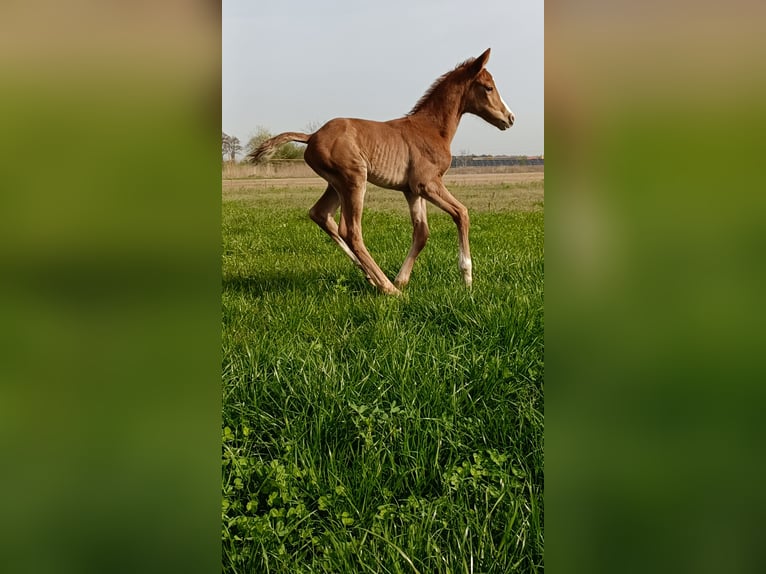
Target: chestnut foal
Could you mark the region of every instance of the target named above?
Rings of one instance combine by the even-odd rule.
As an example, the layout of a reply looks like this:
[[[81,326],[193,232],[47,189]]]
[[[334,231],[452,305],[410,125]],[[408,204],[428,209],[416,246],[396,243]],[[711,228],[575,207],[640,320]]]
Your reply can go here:
[[[400,294],[399,288],[408,283],[415,260],[425,245],[429,235],[425,201],[429,201],[450,215],[457,225],[459,245],[459,268],[468,287],[472,285],[472,266],[469,243],[469,216],[467,210],[445,187],[442,178],[452,162],[451,143],[463,113],[475,114],[502,131],[513,126],[515,117],[501,97],[486,66],[490,53],[488,49],[477,58],[468,60],[437,79],[405,117],[384,122],[357,119],[337,118],[329,121],[313,134],[290,132],[280,134],[266,141],[247,157],[253,164],[267,159],[277,147],[289,141],[307,143],[304,159],[314,171],[328,182],[328,188],[310,210],[310,216],[363,271],[371,283],[386,294]],[[393,283],[384,274],[366,249],[362,236],[361,220],[367,180],[378,186],[403,192],[408,203],[413,227],[412,245]],[[339,206],[341,210],[340,225],[336,224],[334,216]]]

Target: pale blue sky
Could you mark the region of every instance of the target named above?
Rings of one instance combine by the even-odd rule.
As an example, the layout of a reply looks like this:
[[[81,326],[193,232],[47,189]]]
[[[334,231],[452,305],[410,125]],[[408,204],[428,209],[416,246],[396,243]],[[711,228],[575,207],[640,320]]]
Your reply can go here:
[[[488,66],[501,94],[517,118],[512,129],[502,132],[474,116],[465,115],[451,147],[454,153],[536,155],[544,153],[544,2],[529,0],[389,0],[370,2],[359,0],[292,0],[284,2],[260,0],[223,0],[222,129],[246,142],[259,125],[273,132],[305,130],[310,123],[322,123],[335,117],[356,117],[382,121],[405,115],[438,76],[489,47],[493,48]]]

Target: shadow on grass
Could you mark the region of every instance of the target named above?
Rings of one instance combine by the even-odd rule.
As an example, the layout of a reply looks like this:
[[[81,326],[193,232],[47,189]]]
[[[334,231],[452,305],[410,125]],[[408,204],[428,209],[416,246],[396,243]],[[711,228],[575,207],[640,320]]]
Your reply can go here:
[[[368,284],[362,274],[353,268],[343,272],[337,272],[320,270],[284,269],[284,270],[260,272],[249,275],[242,275],[224,276],[222,284],[224,293],[233,292],[258,297],[270,294],[296,293],[314,297],[323,297],[334,296],[340,293],[345,293],[352,296],[366,296],[377,293],[375,288]]]

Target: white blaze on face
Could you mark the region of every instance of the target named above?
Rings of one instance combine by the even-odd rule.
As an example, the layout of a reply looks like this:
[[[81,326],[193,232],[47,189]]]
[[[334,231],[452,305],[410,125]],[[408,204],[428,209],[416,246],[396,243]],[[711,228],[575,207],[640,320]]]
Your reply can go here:
[[[510,115],[512,123],[515,121],[515,116],[505,101],[500,94],[500,98],[501,102],[505,108],[506,112]],[[498,94],[499,96],[499,91]]]

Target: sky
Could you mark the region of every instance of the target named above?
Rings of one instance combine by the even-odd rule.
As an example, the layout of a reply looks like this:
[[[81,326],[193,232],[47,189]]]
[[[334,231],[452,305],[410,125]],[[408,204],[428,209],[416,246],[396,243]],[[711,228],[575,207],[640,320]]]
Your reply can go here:
[[[465,114],[452,144],[452,154],[535,155],[544,154],[544,1],[528,0],[387,0],[383,1],[343,0],[223,0],[222,57],[222,130],[246,143],[260,125],[273,133],[288,131],[307,131],[335,117],[352,117],[383,121],[406,115],[434,80],[463,61],[492,48],[488,67],[504,100],[517,118],[511,130],[501,131],[473,115]]]

